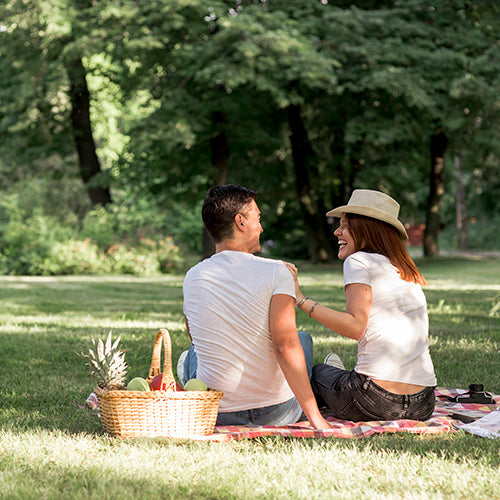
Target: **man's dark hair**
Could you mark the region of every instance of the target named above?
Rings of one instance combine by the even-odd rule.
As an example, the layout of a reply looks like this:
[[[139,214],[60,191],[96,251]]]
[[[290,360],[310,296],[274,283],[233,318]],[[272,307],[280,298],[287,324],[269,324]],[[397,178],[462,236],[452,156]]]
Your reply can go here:
[[[241,212],[241,208],[257,198],[257,192],[241,186],[228,184],[213,187],[208,192],[202,208],[202,218],[205,226],[215,243],[218,243],[233,236],[233,228],[234,217]]]

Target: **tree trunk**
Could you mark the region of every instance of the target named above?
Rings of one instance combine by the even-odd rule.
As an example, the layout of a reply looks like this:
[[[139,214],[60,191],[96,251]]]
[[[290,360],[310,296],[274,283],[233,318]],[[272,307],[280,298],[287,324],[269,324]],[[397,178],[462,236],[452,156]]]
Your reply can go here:
[[[216,176],[210,183],[210,187],[225,184],[227,180],[227,168],[229,157],[229,149],[227,143],[227,138],[225,130],[227,118],[223,112],[215,111],[212,118],[213,129],[217,131],[216,135],[210,140],[211,154],[211,159],[212,163],[216,168]],[[215,245],[211,237],[204,227],[202,239],[202,259],[208,258],[215,253]]]
[[[352,154],[348,158],[345,143],[345,124],[348,120],[347,114],[342,113],[332,122],[330,128],[333,135],[333,140],[330,148],[333,161],[333,166],[332,173],[336,181],[335,185],[331,189],[329,195],[330,205],[329,209],[346,204],[354,188],[355,178],[359,170],[359,162],[357,162]],[[331,236],[339,224],[339,220],[335,218],[329,218],[329,234],[333,241],[337,241]],[[337,255],[334,256],[338,259]]]
[[[463,169],[462,168],[462,158],[456,154],[454,156],[454,160],[456,183],[456,219],[457,241],[457,250],[468,250],[467,216],[466,194]]]
[[[441,211],[442,197],[444,193],[444,157],[448,142],[448,138],[441,128],[437,128],[431,139],[431,165],[429,183],[430,181],[430,187],[426,220],[426,225],[424,235],[424,257],[436,256],[439,254],[438,241],[439,235],[441,228]]]
[[[108,187],[99,185],[99,180],[97,176],[102,173],[94,142],[90,117],[90,96],[86,80],[86,73],[81,58],[77,58],[68,63],[66,67],[70,85],[70,99],[72,107],[71,118],[74,138],[78,154],[80,175],[84,183],[91,202],[92,206],[100,205],[104,206],[111,202],[111,195]]]
[[[346,174],[346,166],[345,130],[344,126],[347,121],[346,116],[338,116],[336,120],[332,122],[330,126],[333,136],[333,140],[330,148],[333,164],[333,173],[338,183],[331,191],[330,196],[331,205],[330,209],[337,207],[346,203],[352,191],[350,183],[350,179]]]
[[[325,215],[327,210],[325,206],[323,192],[318,183],[315,190],[311,177],[318,179],[318,174],[315,162],[316,158],[308,138],[302,118],[300,106],[296,105],[290,105],[287,110],[290,129],[290,137],[295,175],[297,192],[305,227],[310,258],[313,263],[333,261],[335,254],[332,240],[329,236],[331,231],[328,225]]]

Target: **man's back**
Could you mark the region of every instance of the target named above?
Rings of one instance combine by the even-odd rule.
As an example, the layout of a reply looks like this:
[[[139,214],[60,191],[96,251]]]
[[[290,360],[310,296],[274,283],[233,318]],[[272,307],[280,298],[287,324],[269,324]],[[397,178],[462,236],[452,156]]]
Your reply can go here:
[[[203,380],[209,387],[225,392],[221,404],[221,411],[237,411],[276,404],[292,398],[293,394],[286,381],[274,354],[269,328],[269,307],[272,295],[283,294],[296,297],[293,279],[286,266],[279,261],[257,257],[248,253],[235,251],[222,251],[195,266],[187,273],[184,283],[184,310],[198,361],[197,377]]]

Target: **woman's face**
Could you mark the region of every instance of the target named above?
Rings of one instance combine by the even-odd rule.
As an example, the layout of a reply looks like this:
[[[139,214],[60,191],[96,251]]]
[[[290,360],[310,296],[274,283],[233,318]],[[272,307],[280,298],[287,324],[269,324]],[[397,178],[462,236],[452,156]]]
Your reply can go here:
[[[348,222],[344,214],[341,218],[339,227],[335,230],[334,234],[338,239],[339,249],[338,254],[338,258],[342,260],[346,259],[349,256],[357,251],[355,244],[354,239],[351,234],[348,227]]]

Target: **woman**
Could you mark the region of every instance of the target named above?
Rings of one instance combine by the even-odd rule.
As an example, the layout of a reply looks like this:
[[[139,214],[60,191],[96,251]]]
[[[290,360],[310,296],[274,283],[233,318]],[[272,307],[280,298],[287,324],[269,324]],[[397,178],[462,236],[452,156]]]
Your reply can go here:
[[[353,421],[405,419],[426,420],[432,415],[435,403],[434,391],[436,379],[429,351],[427,303],[421,287],[426,282],[407,252],[404,241],[408,238],[403,224],[398,220],[399,204],[389,196],[377,191],[360,189],[353,192],[348,204],[329,211],[326,216],[340,217],[340,224],[334,233],[339,243],[338,257],[343,260],[344,286],[346,301],[346,312],[337,311],[326,307],[305,296],[300,290],[295,265],[287,264],[295,279],[297,295],[297,306],[311,317],[338,334],[358,341],[357,363],[353,371],[346,371],[339,357],[331,352],[322,364],[314,365],[311,383],[320,406],[327,406],[335,417]]]

